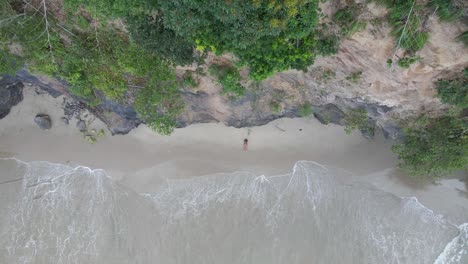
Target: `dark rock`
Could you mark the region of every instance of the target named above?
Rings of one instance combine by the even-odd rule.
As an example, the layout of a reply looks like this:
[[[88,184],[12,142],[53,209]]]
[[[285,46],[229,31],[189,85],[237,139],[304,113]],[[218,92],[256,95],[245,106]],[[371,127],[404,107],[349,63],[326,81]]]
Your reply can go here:
[[[318,119],[318,121],[322,123],[323,124],[327,124],[331,123],[340,125],[344,125],[344,123],[345,113],[339,108],[336,105],[332,104],[325,104],[327,105],[319,106],[315,106],[314,109],[314,114],[313,112],[314,117]]]
[[[12,107],[17,104],[23,100],[23,84],[13,78],[7,77],[3,77],[0,81],[0,119],[1,119],[8,115]]]
[[[43,114],[37,114],[34,120],[35,122],[41,129],[46,130],[50,129],[52,125],[52,123],[49,115]]]
[[[403,138],[404,137],[404,133],[401,127],[394,123],[389,121],[385,122],[381,122],[383,123],[379,124],[385,138],[388,139],[399,140]]]
[[[85,108],[85,104],[79,102],[67,100],[64,105],[64,115],[69,119],[75,117],[79,119],[80,115],[81,115],[81,111]]]
[[[81,131],[82,131],[82,132],[87,130],[87,127],[85,121],[81,120],[79,120],[76,125],[77,128]]]
[[[132,129],[136,128],[141,122],[138,118],[136,112],[133,107],[118,103],[114,101],[109,100],[105,100],[103,103],[94,108],[90,109],[92,113],[106,124],[112,135],[119,134],[125,134],[129,133]]]
[[[69,119],[65,117],[63,117],[61,118],[62,122],[66,125],[69,125]]]
[[[55,98],[63,94],[63,93],[66,89],[66,83],[62,81],[52,80],[50,80],[50,83],[47,83],[38,79],[38,78],[30,74],[27,70],[21,70],[16,73],[16,74],[15,78],[21,82],[36,86],[47,92],[49,94]]]

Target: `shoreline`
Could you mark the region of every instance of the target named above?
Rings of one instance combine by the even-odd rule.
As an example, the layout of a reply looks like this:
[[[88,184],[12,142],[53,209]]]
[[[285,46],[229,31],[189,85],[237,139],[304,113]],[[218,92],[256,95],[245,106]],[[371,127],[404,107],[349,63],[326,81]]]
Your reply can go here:
[[[264,126],[238,129],[214,123],[192,125],[177,130],[170,136],[159,136],[142,124],[128,134],[111,136],[108,132],[94,144],[88,143],[76,127],[76,119],[70,120],[69,126],[61,122],[63,96],[54,98],[46,94],[36,94],[32,87],[26,86],[24,90],[24,100],[12,108],[9,115],[0,120],[0,158],[13,157],[23,161],[46,161],[74,166],[81,165],[96,169],[104,169],[109,176],[138,192],[146,192],[155,188],[166,178],[184,178],[226,172],[247,171],[260,175],[270,176],[290,173],[295,163],[300,160],[314,161],[324,165],[339,168],[354,175],[345,181],[361,180],[400,197],[416,197],[422,204],[438,213],[446,215],[455,223],[468,222],[468,193],[464,183],[455,179],[442,180],[438,185],[429,184],[419,188],[409,185],[400,179],[400,172],[396,169],[397,161],[390,149],[392,142],[379,134],[372,140],[365,139],[358,131],[347,136],[342,127],[335,125],[322,125],[314,118],[285,118],[276,120]],[[34,122],[34,116],[39,113],[44,113],[50,115],[53,125],[49,131],[41,130]],[[97,131],[106,127],[100,120],[96,119],[88,126]],[[244,137],[249,139],[249,151],[242,151]]]

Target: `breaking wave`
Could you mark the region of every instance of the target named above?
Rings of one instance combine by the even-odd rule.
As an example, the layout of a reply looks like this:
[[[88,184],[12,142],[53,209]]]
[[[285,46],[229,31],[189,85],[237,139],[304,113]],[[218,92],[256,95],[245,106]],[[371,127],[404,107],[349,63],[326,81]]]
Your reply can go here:
[[[339,172],[311,162],[297,162],[291,174],[268,177],[241,172],[174,180],[170,178],[153,193],[139,194],[121,185],[106,175],[105,171],[40,162],[25,163],[14,159],[0,160],[1,181],[0,186],[0,263],[166,263],[256,263],[438,263],[468,263],[468,224],[457,227],[419,203],[416,198],[400,198],[364,183],[342,184],[335,179]]]

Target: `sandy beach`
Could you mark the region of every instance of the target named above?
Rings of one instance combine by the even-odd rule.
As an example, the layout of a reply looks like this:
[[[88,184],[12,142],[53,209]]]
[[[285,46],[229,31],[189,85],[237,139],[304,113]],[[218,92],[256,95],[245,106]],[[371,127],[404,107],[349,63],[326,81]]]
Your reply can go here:
[[[139,192],[149,192],[167,178],[178,178],[198,176],[222,172],[246,171],[267,176],[289,173],[296,161],[303,160],[314,161],[324,165],[341,169],[350,173],[349,181],[360,180],[369,182],[386,191],[401,197],[416,197],[422,204],[447,217],[456,224],[468,222],[468,193],[464,182],[457,179],[443,180],[436,185],[415,186],[404,181],[400,171],[396,169],[397,161],[390,149],[392,142],[384,139],[379,133],[373,141],[366,139],[356,132],[350,135],[345,134],[343,127],[332,125],[323,125],[313,118],[299,119],[279,119],[265,126],[237,129],[218,124],[199,124],[176,130],[172,136],[159,136],[143,125],[126,135],[111,136],[108,132],[94,144],[88,143],[76,127],[77,119],[70,120],[69,126],[59,120],[63,115],[62,103],[63,97],[53,98],[47,94],[37,94],[31,86],[24,89],[24,100],[12,109],[10,114],[0,121],[0,159],[13,157],[25,161],[43,161],[105,169],[108,175]],[[53,125],[49,131],[43,131],[34,122],[34,116],[39,113],[49,114],[52,119]],[[99,130],[106,127],[97,119],[89,124],[89,129]],[[249,151],[242,151],[242,145],[244,138],[249,138]]]

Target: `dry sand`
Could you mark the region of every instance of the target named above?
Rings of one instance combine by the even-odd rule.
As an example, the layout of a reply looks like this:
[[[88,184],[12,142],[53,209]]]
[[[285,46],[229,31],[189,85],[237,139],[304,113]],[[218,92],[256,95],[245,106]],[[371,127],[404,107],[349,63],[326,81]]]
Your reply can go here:
[[[23,102],[13,108],[10,114],[0,121],[0,158],[14,157],[24,161],[35,161],[40,160],[65,164],[78,165],[105,169],[110,176],[139,192],[149,192],[162,181],[167,178],[199,176],[221,172],[248,171],[261,175],[276,175],[290,172],[295,162],[299,160],[309,160],[348,171],[353,175],[348,180],[364,180],[398,196],[416,196],[421,203],[439,213],[446,215],[455,223],[468,222],[468,197],[465,184],[458,180],[445,180],[437,185],[428,185],[417,188],[401,180],[401,173],[396,170],[396,160],[390,149],[392,142],[385,140],[380,134],[373,140],[367,140],[358,133],[346,135],[342,127],[333,125],[324,126],[314,119],[280,119],[264,126],[240,129],[227,127],[221,124],[199,124],[176,130],[172,136],[158,136],[145,126],[141,126],[125,136],[112,136],[108,133],[95,144],[88,144],[76,127],[76,119],[71,120],[68,126],[59,121],[63,114],[62,105],[63,97],[53,98],[46,94],[36,94],[32,87],[25,87]],[[43,113],[51,116],[53,123],[52,130],[42,131],[34,122],[34,116],[38,113]],[[90,124],[88,128],[97,130],[104,128],[104,124],[97,119]],[[242,151],[242,144],[245,137],[249,138],[249,151]]]

